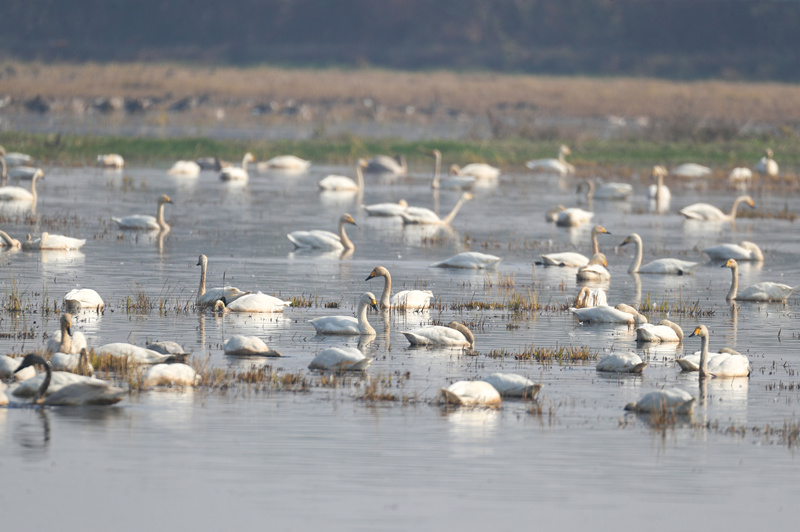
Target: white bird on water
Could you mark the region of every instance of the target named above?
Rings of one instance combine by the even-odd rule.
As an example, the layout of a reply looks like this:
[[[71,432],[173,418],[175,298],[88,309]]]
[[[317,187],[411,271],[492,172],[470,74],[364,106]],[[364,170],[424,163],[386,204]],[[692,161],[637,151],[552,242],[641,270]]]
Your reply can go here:
[[[368,307],[378,312],[377,302],[374,295],[369,292],[365,292],[360,298],[356,313],[357,317],[345,316],[327,316],[315,318],[309,321],[314,327],[318,334],[353,335],[375,335],[376,331],[370,324],[367,315]]]
[[[535,172],[550,173],[556,174],[563,176],[575,173],[575,167],[566,161],[565,157],[571,154],[569,147],[565,145],[561,145],[556,159],[551,158],[547,159],[532,160],[525,163],[526,167]]]
[[[165,221],[164,216],[165,205],[174,203],[168,195],[161,195],[157,201],[157,213],[155,217],[153,216],[140,214],[127,216],[120,218],[112,218],[112,221],[117,224],[117,227],[122,230],[152,230],[164,232],[169,231],[170,227]]]
[[[364,280],[367,281],[379,277],[384,277],[384,289],[380,301],[380,309],[400,309],[404,310],[421,309],[425,309],[430,307],[430,302],[433,297],[433,292],[428,290],[405,290],[398,292],[392,296],[391,291],[392,282],[390,273],[386,268],[379,266],[372,270],[371,274]]]

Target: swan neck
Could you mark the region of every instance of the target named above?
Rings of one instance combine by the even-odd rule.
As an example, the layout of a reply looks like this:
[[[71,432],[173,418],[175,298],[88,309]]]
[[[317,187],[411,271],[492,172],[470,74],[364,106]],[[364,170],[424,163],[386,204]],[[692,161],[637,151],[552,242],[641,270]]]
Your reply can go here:
[[[435,162],[434,163],[434,175],[432,184],[432,188],[437,189],[441,188],[440,187],[441,160],[441,154],[437,152],[434,155]]]
[[[738,266],[731,267],[732,277],[730,289],[726,297],[726,300],[731,301],[735,299],[737,294],[738,288]]]
[[[642,250],[642,243],[641,238],[637,235],[634,239],[635,249],[636,249],[634,257],[628,269],[628,273],[637,273],[641,265],[643,253]]]
[[[72,344],[72,340],[70,335],[68,329],[66,322],[61,322],[61,338],[59,350],[63,353],[67,354],[71,353]]]
[[[381,310],[390,308],[391,286],[392,283],[390,274],[387,272],[384,276],[385,282],[383,291],[380,302],[380,306]]]
[[[357,186],[359,190],[359,191],[363,191],[364,187],[364,181],[362,169],[360,164],[359,163],[356,167],[356,176]]]
[[[664,178],[663,174],[659,172],[657,178],[657,185],[655,197],[657,210],[658,210],[661,202],[662,194],[662,190]]]
[[[341,220],[339,224],[339,234],[340,240],[345,250],[350,250],[354,249],[354,245],[347,235],[345,229],[345,221]]]
[[[161,231],[167,231],[170,227],[165,221],[164,215],[166,203],[159,203],[157,211],[157,215],[156,219],[157,223],[161,229]]]
[[[708,355],[709,339],[708,334],[701,336],[701,351],[699,369],[700,377],[706,377],[709,375],[708,370]]]
[[[735,220],[737,213],[739,205],[744,201],[744,197],[738,197],[733,203],[729,216],[729,217],[731,221]]]
[[[455,217],[462,206],[466,200],[463,195],[455,205],[451,211],[442,221],[442,225],[449,225]]]
[[[7,166],[4,157],[0,156],[0,186],[6,186],[7,172]]]
[[[36,181],[37,181],[39,176],[35,173],[31,182],[31,187],[30,192],[32,196],[32,202],[35,204],[37,200]]]
[[[360,301],[357,311],[358,327],[361,334],[375,334],[376,332],[374,328],[370,324],[367,317],[368,305],[367,301]]]
[[[592,236],[592,254],[595,255],[599,254],[598,234],[596,229],[594,227],[591,234]]]
[[[35,396],[33,400],[34,403],[40,403],[44,397],[49,386],[52,378],[52,371],[48,362],[44,362],[44,366],[46,373],[45,378],[37,391]]]
[[[245,154],[243,157],[241,167],[243,168],[241,169],[247,170],[248,158],[248,154]]]
[[[10,237],[8,234],[3,231],[0,231],[0,239],[2,239],[8,247],[13,248],[18,247],[21,245],[19,241]]]
[[[198,290],[198,299],[206,293],[206,283],[207,265],[207,261],[201,261],[200,266],[201,264],[201,269],[200,282]]]

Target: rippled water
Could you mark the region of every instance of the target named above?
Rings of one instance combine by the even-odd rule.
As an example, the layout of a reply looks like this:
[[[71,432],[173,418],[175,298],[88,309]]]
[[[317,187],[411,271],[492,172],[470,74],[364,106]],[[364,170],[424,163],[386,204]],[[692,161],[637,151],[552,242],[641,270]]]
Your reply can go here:
[[[164,168],[129,168],[118,174],[87,168],[47,168],[35,221],[5,206],[1,228],[17,238],[44,230],[89,239],[80,253],[0,252],[2,293],[20,292],[30,312],[2,315],[1,353],[40,349],[44,334],[58,328],[58,316],[37,311],[77,286],[97,289],[109,306],[104,314],[82,314],[74,325],[94,344],[174,339],[211,367],[248,366],[253,360],[227,360],[220,345],[231,334],[256,334],[287,357],[269,362],[280,372],[301,372],[324,345],[357,346],[357,339],[314,335],[308,319],[326,314],[352,314],[356,300],[366,289],[380,295],[383,280],[363,281],[378,264],[391,270],[395,286],[432,288],[439,304],[432,311],[369,316],[379,334],[362,349],[375,360],[367,373],[372,379],[394,378],[392,392],[410,399],[410,404],[361,402],[364,382],[353,376],[336,389],[313,386],[309,392],[255,392],[239,386],[226,390],[157,390],[135,393],[114,408],[0,408],[0,464],[6,487],[0,501],[5,526],[31,529],[58,521],[75,527],[88,521],[123,530],[171,526],[212,530],[245,525],[284,529],[398,530],[489,526],[498,530],[541,525],[551,529],[664,529],[687,525],[737,525],[740,529],[787,524],[796,514],[793,489],[798,469],[791,442],[772,430],[796,422],[800,387],[796,294],[785,304],[742,303],[734,312],[725,302],[731,272],[712,262],[687,277],[633,276],[625,273],[633,250],[615,247],[634,230],[644,237],[645,259],[670,256],[703,261],[702,249],[709,244],[753,239],[766,251],[764,264],[740,266],[742,286],[766,279],[800,286],[800,238],[792,221],[741,219],[733,226],[691,224],[675,214],[651,215],[643,196],[643,181],[630,204],[594,202],[595,219],[614,234],[599,238],[610,264],[609,302],[695,303],[705,316],[669,315],[687,331],[700,321],[712,330],[711,349],[729,346],[748,354],[754,370],[750,379],[714,379],[700,391],[697,376],[680,374],[673,356],[699,349],[699,340],[687,338],[682,346],[653,348],[644,376],[598,376],[592,363],[540,364],[511,356],[530,346],[587,346],[595,351],[640,350],[626,327],[578,325],[568,312],[557,310],[517,315],[507,310],[454,310],[456,303],[507,301],[512,293],[500,285],[512,278],[515,293],[558,305],[577,293],[574,269],[531,267],[541,252],[571,249],[588,252],[589,226],[572,231],[547,224],[542,213],[556,204],[578,205],[573,182],[520,174],[503,175],[498,186],[478,189],[448,231],[402,227],[398,221],[366,218],[356,205],[405,199],[412,205],[435,206],[425,169],[399,181],[368,175],[365,198],[317,193],[316,182],[329,172],[351,174],[350,168],[315,166],[307,175],[254,174],[244,187],[222,183],[213,172],[193,179],[167,177]],[[543,383],[538,406],[507,400],[500,410],[443,410],[429,403],[439,388],[454,380],[484,376],[496,371],[515,371]],[[173,308],[194,299],[199,277],[197,256],[209,255],[209,285],[231,284],[288,298],[301,295],[316,302],[311,308],[290,308],[282,315],[217,316]],[[622,407],[647,391],[676,385],[702,397],[694,416],[664,430],[652,428],[647,418],[624,413]],[[419,324],[453,319],[475,322],[477,357],[456,350],[410,349],[400,331]],[[347,229],[357,248],[352,256],[294,253],[285,233],[298,229],[333,229],[344,211],[353,213],[359,226]],[[154,212],[156,198],[164,192],[173,197],[166,214],[173,230],[162,239],[143,233],[118,233],[110,216]],[[467,248],[504,257],[497,272],[453,271],[428,266]],[[671,210],[699,200],[729,208],[736,192],[674,183]],[[140,292],[167,301],[165,312],[128,313],[124,301]],[[799,200],[776,192],[755,196],[761,209],[800,211]],[[438,196],[438,211],[447,213],[459,194],[445,191]],[[486,356],[504,348],[507,357]]]

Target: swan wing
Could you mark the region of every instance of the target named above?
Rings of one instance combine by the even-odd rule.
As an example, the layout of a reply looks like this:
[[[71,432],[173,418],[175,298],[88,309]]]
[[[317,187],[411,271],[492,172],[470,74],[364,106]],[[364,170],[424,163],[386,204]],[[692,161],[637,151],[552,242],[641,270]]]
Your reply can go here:
[[[509,373],[493,373],[482,380],[492,385],[501,396],[533,398],[542,387],[529,379],[521,375]]]
[[[764,301],[784,301],[794,292],[795,288],[784,284],[769,282],[761,282],[748,287],[741,291],[736,297],[737,300]]]
[[[171,386],[175,385],[186,386],[194,386],[199,379],[196,370],[187,364],[178,363],[172,364],[156,364],[149,368],[145,374],[144,379],[145,386]]]
[[[579,253],[573,252],[559,252],[557,253],[553,253],[540,255],[545,265],[550,266],[580,267],[588,264],[589,260],[587,257]]]
[[[570,308],[570,310],[581,322],[594,323],[605,323],[628,324],[633,324],[634,320],[633,315],[609,306],[597,306],[586,308]]]
[[[449,327],[431,325],[415,329],[411,331],[401,331],[404,336],[408,339],[411,345],[419,345],[450,346],[459,347],[470,346],[469,342],[462,333]]]
[[[31,192],[20,187],[10,186],[0,187],[0,201],[31,201],[33,198]]]
[[[630,373],[641,373],[646,365],[638,354],[631,352],[624,353],[614,352],[605,356],[598,361],[596,367],[596,371],[605,372]]]
[[[309,321],[314,327],[317,333],[324,334],[334,334],[351,335],[360,334],[357,318],[346,316],[327,316],[315,318]]]
[[[499,177],[500,171],[499,169],[484,163],[470,163],[465,166],[460,168],[459,173],[466,176],[471,176],[477,179],[495,179]]]
[[[112,218],[112,221],[121,229],[159,230],[160,228],[155,217],[148,215],[132,215],[120,218]]]
[[[595,192],[593,197],[596,199],[619,200],[627,200],[633,193],[633,185],[626,183],[605,183],[598,187]]]
[[[430,307],[430,302],[433,297],[433,291],[411,290],[405,290],[395,293],[390,300],[390,308],[405,309],[425,309]]]
[[[309,365],[309,369],[341,371],[361,371],[367,368],[373,360],[364,356],[358,348],[346,348],[332,347],[324,349],[317,354]]]
[[[43,404],[50,405],[78,406],[83,405],[104,405],[117,403],[122,400],[127,393],[125,389],[113,386],[108,382],[97,379],[90,379],[90,380],[79,382],[65,386],[54,392],[48,394]],[[52,381],[48,389],[52,388]]]
[[[485,254],[477,252],[463,252],[447,259],[443,261],[438,262],[431,265],[433,267],[443,267],[469,269],[482,269],[495,267],[502,259],[493,255]]]
[[[275,297],[266,294],[260,293],[243,295],[232,302],[226,309],[232,312],[283,312],[284,308],[291,305],[291,301],[285,301]]]
[[[465,406],[497,406],[502,403],[502,399],[499,393],[490,383],[483,381],[457,381],[451,385],[446,389],[441,390],[435,401],[438,403],[455,404]]]
[[[679,210],[679,213],[688,219],[707,221],[724,221],[729,219],[729,216],[716,207],[706,203],[697,203],[685,207]]]
[[[355,190],[359,190],[358,184],[352,179],[348,177],[340,175],[329,175],[319,181],[318,185],[320,189],[334,191]]]
[[[296,247],[301,248],[328,249],[337,250],[344,248],[338,235],[325,230],[314,230],[310,231],[295,231],[286,236]]]
[[[662,274],[681,275],[692,274],[700,265],[701,263],[669,258],[660,259],[650,262],[639,268],[638,273],[653,274]]]

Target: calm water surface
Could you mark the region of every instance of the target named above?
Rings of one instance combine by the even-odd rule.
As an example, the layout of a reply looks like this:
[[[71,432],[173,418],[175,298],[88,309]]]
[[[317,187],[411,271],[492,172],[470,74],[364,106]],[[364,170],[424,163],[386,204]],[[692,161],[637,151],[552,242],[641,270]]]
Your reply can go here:
[[[326,346],[356,346],[359,339],[316,336],[307,320],[316,316],[353,313],[356,300],[366,289],[380,295],[383,280],[364,281],[375,265],[391,270],[395,290],[412,287],[433,289],[439,304],[431,311],[369,316],[379,334],[361,348],[375,360],[364,378],[350,377],[336,389],[313,386],[309,393],[257,392],[240,386],[224,390],[153,390],[134,394],[113,408],[0,408],[0,468],[6,481],[0,502],[5,527],[42,528],[57,518],[71,530],[88,520],[124,530],[173,527],[219,530],[263,524],[273,529],[399,530],[490,526],[501,531],[539,525],[554,529],[671,529],[677,526],[785,526],[794,520],[798,465],[793,446],[781,434],[765,432],[798,421],[800,390],[796,294],[785,304],[743,303],[734,311],[724,301],[732,275],[715,263],[704,264],[693,277],[633,276],[625,273],[634,250],[616,247],[632,231],[643,236],[645,260],[669,256],[704,261],[703,247],[720,242],[757,241],[765,252],[764,265],[740,265],[742,287],[766,279],[800,286],[800,237],[792,221],[740,219],[736,224],[691,224],[674,213],[681,206],[704,200],[728,209],[737,194],[732,190],[674,183],[670,214],[652,215],[644,198],[644,181],[629,204],[594,202],[595,220],[614,234],[599,237],[613,276],[607,290],[609,302],[696,303],[705,316],[668,315],[687,331],[700,322],[710,327],[712,351],[727,345],[749,355],[754,370],[750,379],[713,379],[701,390],[696,375],[681,375],[673,358],[700,348],[699,340],[649,350],[650,363],[643,376],[599,376],[592,362],[544,365],[511,356],[530,346],[587,346],[595,351],[637,350],[635,337],[626,327],[581,325],[561,309],[517,315],[505,310],[454,310],[456,303],[507,301],[512,292],[500,285],[513,278],[513,292],[559,305],[578,292],[573,269],[531,267],[540,252],[570,250],[588,253],[590,225],[572,231],[546,224],[542,213],[556,204],[587,206],[574,192],[575,181],[518,174],[503,175],[496,186],[479,188],[449,229],[403,228],[399,221],[367,218],[357,205],[402,199],[448,213],[459,193],[431,194],[426,168],[398,181],[368,175],[365,196],[319,194],[315,183],[330,172],[351,175],[351,168],[316,166],[306,175],[253,174],[245,186],[228,185],[208,171],[193,179],[168,177],[164,168],[128,168],[117,174],[86,168],[47,168],[34,221],[15,207],[3,207],[1,228],[17,238],[46,231],[88,239],[81,252],[0,252],[0,287],[6,296],[16,289],[30,306],[28,313],[2,315],[1,353],[41,349],[44,335],[58,328],[58,314],[41,315],[38,307],[77,287],[94,287],[107,301],[105,314],[80,314],[74,328],[85,333],[91,345],[171,339],[181,343],[199,364],[244,368],[260,361],[228,359],[220,345],[231,334],[258,335],[287,357],[268,362],[281,372],[304,372],[316,352]],[[507,400],[500,410],[442,410],[430,403],[439,388],[455,380],[485,376],[498,370],[521,373],[543,384],[538,406]],[[309,308],[290,308],[282,315],[216,316],[173,308],[195,298],[199,277],[197,256],[209,256],[209,286],[227,283],[288,298],[299,295],[317,302]],[[664,430],[651,428],[648,418],[623,413],[623,405],[663,386],[679,386],[700,397],[694,416]],[[410,349],[400,331],[417,325],[454,319],[475,322],[477,357],[451,349]],[[299,229],[334,229],[342,212],[352,212],[359,226],[347,229],[357,248],[352,256],[293,252],[285,233]],[[163,192],[173,197],[166,214],[173,230],[164,237],[116,231],[110,217],[154,212],[156,198]],[[429,268],[429,264],[470,248],[504,257],[496,273]],[[409,405],[359,401],[367,380],[394,378],[391,392],[413,399]],[[167,312],[128,313],[124,301],[140,292],[166,301]],[[800,211],[800,200],[775,193],[755,195],[760,209]],[[504,348],[506,357],[486,356]]]

